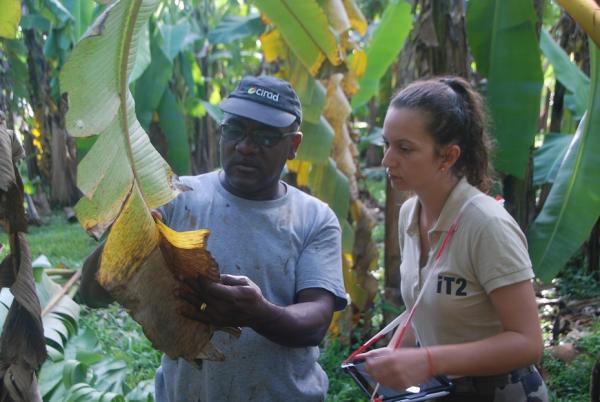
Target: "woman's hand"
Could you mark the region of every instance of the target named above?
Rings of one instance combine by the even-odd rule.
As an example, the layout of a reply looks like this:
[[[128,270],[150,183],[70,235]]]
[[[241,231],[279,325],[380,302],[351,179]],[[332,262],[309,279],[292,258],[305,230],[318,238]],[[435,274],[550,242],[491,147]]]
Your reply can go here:
[[[426,349],[422,348],[403,348],[397,349],[385,348],[381,348],[357,356],[357,359],[366,359],[365,366],[367,373],[383,386],[397,390],[403,390],[409,387],[424,383],[432,377],[435,373],[431,372],[432,368],[429,362]]]

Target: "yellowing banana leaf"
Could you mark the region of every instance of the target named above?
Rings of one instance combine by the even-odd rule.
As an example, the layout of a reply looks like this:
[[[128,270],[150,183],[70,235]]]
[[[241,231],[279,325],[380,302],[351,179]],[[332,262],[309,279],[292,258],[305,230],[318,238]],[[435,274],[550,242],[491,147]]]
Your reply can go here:
[[[600,11],[600,7],[595,0],[557,0],[557,3],[563,7],[584,30],[594,42],[596,46],[600,47],[600,29],[598,26],[598,14]]]
[[[381,21],[378,24],[373,33],[370,41],[366,48],[367,61],[365,73],[359,80],[359,89],[352,99],[352,108],[355,109],[363,105],[373,96],[378,92],[379,86],[379,81],[400,51],[408,34],[412,27],[412,17],[410,4],[403,0],[396,0],[390,2],[383,14]]]
[[[343,0],[344,5],[350,21],[352,28],[355,29],[362,37],[366,34],[368,26],[366,19],[357,5],[354,0]]]
[[[342,61],[341,53],[335,37],[329,26],[326,14],[316,0],[305,0],[301,1],[289,0],[257,0],[255,5],[277,26],[288,45],[313,76],[318,72],[326,57],[334,65],[339,65]]]
[[[261,47],[266,62],[271,63],[279,58],[286,53],[287,47],[284,41],[281,36],[281,33],[279,29],[274,29],[261,35],[260,34]]]
[[[488,99],[493,121],[493,133],[498,143],[495,164],[500,171],[523,179],[528,164],[529,150],[537,130],[540,97],[543,79],[538,41],[536,31],[536,15],[531,1],[513,0],[480,0],[468,2],[467,29],[469,44],[480,72],[488,77]],[[514,61],[519,60],[517,69]]]
[[[528,230],[529,249],[533,265],[538,277],[544,281],[550,281],[564,266],[568,260],[579,248],[589,235],[600,214],[600,142],[600,74],[600,51],[590,41],[591,81],[591,94],[588,105],[588,111],[584,117],[572,141],[542,210]]]
[[[337,35],[341,35],[343,33],[347,31],[351,28],[351,24],[349,18],[342,0],[323,0],[322,4],[325,11],[330,24]]]
[[[326,92],[324,87],[319,81],[312,77],[302,64],[297,58],[290,54],[290,71],[288,80],[297,93],[301,101],[303,116],[303,122],[318,123],[321,121],[321,116],[325,103]]]
[[[180,191],[171,169],[152,146],[136,118],[133,100],[128,88],[128,77],[134,66],[138,39],[149,17],[158,4],[158,0],[137,0],[115,2],[99,17],[72,53],[61,74],[61,89],[66,93],[69,104],[69,111],[66,118],[69,134],[77,136],[99,135],[99,138],[80,165],[78,172],[78,185],[85,195],[76,207],[77,216],[86,230],[98,238],[113,223],[115,224],[107,240],[99,276],[104,284],[116,277],[123,279],[133,272],[158,244],[158,235],[150,210],[166,203],[175,197]]]
[[[0,36],[9,39],[15,39],[21,17],[21,0],[0,0]]]

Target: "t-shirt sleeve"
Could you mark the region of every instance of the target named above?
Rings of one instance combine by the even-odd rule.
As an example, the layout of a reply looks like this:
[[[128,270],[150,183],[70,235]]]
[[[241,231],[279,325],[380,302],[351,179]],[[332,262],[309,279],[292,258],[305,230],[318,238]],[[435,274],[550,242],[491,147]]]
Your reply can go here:
[[[480,233],[475,238],[471,258],[479,281],[488,294],[498,288],[534,278],[532,266],[527,249],[526,238],[516,222],[511,217],[493,217],[482,225]]]
[[[341,230],[337,219],[333,212],[328,210],[326,216],[321,223],[316,223],[311,236],[307,239],[307,243],[299,257],[296,269],[296,293],[304,289],[313,288],[322,288],[332,293],[335,298],[335,310],[343,310],[347,304],[347,299],[343,281],[342,266],[341,235]]]

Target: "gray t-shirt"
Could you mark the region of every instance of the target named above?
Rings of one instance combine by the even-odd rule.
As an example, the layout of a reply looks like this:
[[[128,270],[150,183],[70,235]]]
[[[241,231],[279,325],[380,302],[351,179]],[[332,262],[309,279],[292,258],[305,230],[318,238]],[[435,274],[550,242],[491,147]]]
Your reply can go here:
[[[236,197],[224,189],[219,181],[217,172],[193,177],[183,177],[182,182],[193,189],[182,194],[161,209],[166,224],[177,231],[184,231],[205,228],[212,230],[206,246],[219,265],[221,273],[247,276],[260,287],[265,297],[273,303],[282,306],[293,304],[298,291],[309,288],[324,288],[336,296],[335,309],[340,310],[346,306],[346,295],[343,283],[341,259],[341,232],[336,216],[326,204],[291,186],[287,186],[287,193],[279,199],[268,201],[253,201]],[[157,402],[274,401],[323,401],[328,387],[327,376],[317,362],[319,354],[318,347],[289,348],[272,342],[248,328],[243,328],[241,337],[237,339],[226,333],[216,332],[211,341],[227,357],[224,362],[204,361],[200,370],[181,359],[176,361],[164,356],[155,380]]]

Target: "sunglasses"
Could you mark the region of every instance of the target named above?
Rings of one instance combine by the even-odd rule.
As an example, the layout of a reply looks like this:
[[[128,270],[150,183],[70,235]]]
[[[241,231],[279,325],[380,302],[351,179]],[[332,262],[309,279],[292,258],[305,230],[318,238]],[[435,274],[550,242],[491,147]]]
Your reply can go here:
[[[227,123],[221,123],[219,126],[220,134],[225,140],[239,142],[247,135],[249,135],[253,143],[259,146],[270,147],[274,146],[282,140],[283,138],[300,133],[297,131],[282,133],[273,129],[257,129],[250,131],[238,125]]]

